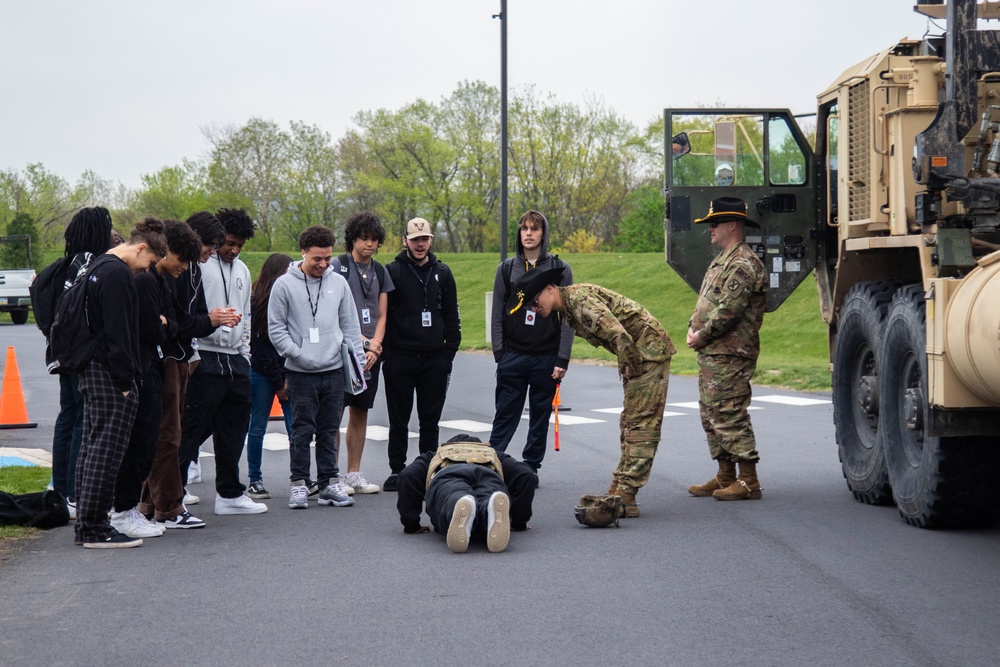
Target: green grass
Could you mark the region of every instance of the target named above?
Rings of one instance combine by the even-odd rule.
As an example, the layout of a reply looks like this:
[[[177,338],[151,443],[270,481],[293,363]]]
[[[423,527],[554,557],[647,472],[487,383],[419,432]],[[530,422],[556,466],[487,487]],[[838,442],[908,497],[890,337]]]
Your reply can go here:
[[[0,490],[13,494],[21,494],[37,492],[44,490],[48,484],[51,474],[51,468],[47,467],[27,466],[5,466],[0,468]],[[0,540],[23,538],[37,533],[39,529],[16,526],[0,526]]]
[[[697,374],[696,355],[684,344],[688,320],[696,303],[696,294],[667,266],[661,253],[599,253],[561,256],[572,266],[575,281],[595,283],[624,294],[648,308],[668,330],[678,351],[671,364],[672,373]],[[755,384],[778,386],[807,391],[830,390],[830,378],[826,326],[821,318],[814,279],[808,277],[778,310],[765,316],[761,334],[762,350],[754,380]],[[485,293],[491,291],[499,257],[494,254],[468,253],[443,253],[438,256],[451,267],[457,280],[463,325],[463,350],[486,350]],[[612,355],[577,338],[573,350],[573,358],[612,362]],[[244,252],[241,257],[255,277],[270,252]],[[390,261],[394,255],[385,250],[377,256],[380,262]],[[48,263],[59,257],[59,252],[48,251],[45,258]],[[298,253],[287,252],[293,259]]]

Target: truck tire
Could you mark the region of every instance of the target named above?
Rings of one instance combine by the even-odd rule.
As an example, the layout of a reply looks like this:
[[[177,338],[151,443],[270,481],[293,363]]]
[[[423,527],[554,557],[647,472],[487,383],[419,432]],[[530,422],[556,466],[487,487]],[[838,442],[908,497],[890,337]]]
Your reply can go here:
[[[891,503],[892,497],[883,448],[878,436],[879,410],[877,375],[882,352],[881,342],[889,304],[900,283],[893,281],[870,281],[857,284],[848,293],[840,312],[835,343],[832,394],[838,452],[844,476],[853,495],[860,502],[879,505]]]
[[[28,309],[21,309],[11,310],[10,313],[13,324],[21,325],[26,323],[28,319]]]
[[[995,483],[999,448],[987,438],[963,437],[932,437],[925,434],[928,410],[925,311],[922,284],[901,288],[892,300],[886,322],[880,382],[881,409],[879,426],[894,500],[901,515],[908,524],[926,528],[988,525],[996,520]]]

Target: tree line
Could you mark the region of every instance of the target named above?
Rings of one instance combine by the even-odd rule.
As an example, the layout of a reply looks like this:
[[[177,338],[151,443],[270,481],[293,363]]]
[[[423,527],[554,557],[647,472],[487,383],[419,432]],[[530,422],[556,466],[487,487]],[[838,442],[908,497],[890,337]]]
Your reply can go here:
[[[244,125],[202,128],[209,149],[201,159],[189,159],[141,177],[141,185],[133,190],[86,171],[74,185],[38,164],[0,172],[0,229],[6,232],[17,215],[20,231],[30,221],[37,248],[59,246],[62,231],[77,209],[98,204],[110,208],[117,228],[125,230],[144,215],[183,219],[196,210],[245,207],[259,226],[249,250],[293,250],[300,230],[319,223],[337,230],[352,210],[376,211],[393,237],[411,217],[423,217],[435,223],[436,247],[447,252],[495,252],[500,248],[500,90],[481,82],[464,82],[437,103],[419,99],[398,109],[361,110],[353,119],[355,127],[337,140],[318,126],[292,121],[287,128],[267,119],[251,118]],[[509,207],[511,238],[521,211],[537,208],[552,222],[552,245],[570,253],[601,250],[650,251],[663,249],[662,154],[662,119],[640,129],[597,100],[581,105],[562,102],[529,88],[511,95],[509,110]]]

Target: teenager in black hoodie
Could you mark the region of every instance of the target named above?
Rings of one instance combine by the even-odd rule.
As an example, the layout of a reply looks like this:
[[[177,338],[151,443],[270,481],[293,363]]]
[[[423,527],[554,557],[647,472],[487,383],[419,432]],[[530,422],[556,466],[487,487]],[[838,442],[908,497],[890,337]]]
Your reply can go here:
[[[447,393],[453,361],[461,341],[461,327],[455,280],[449,268],[438,260],[430,250],[433,240],[430,224],[420,217],[408,221],[403,242],[405,249],[386,267],[396,288],[388,296],[388,310],[383,363],[389,424],[388,454],[391,473],[381,488],[386,491],[396,491],[398,475],[406,465],[408,425],[416,392],[419,427],[419,453],[436,450],[439,439],[439,423]]]

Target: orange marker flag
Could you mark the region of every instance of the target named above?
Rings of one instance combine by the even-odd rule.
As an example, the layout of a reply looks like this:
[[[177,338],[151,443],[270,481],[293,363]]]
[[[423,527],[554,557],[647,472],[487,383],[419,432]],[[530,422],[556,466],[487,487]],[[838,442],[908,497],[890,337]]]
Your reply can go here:
[[[560,394],[560,389],[561,383],[557,381],[556,390],[553,399],[552,405],[554,412],[554,447],[555,451],[560,451],[559,432],[559,406],[561,405]]]

